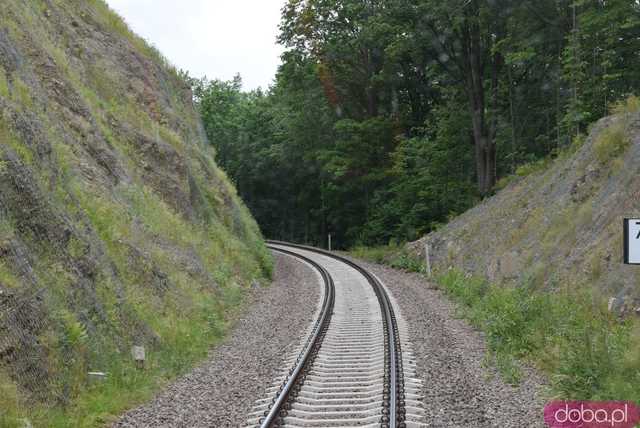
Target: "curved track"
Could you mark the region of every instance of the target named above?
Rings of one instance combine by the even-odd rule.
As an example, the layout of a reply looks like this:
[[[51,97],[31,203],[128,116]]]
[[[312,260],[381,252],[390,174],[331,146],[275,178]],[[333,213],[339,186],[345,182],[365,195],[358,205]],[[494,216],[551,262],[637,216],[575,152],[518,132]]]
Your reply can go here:
[[[392,300],[379,280],[363,268],[349,260],[332,253],[306,246],[270,241],[269,246],[272,250],[287,254],[313,267],[322,279],[324,291],[316,322],[310,327],[301,344],[284,362],[284,369],[267,393],[267,398],[258,401],[248,421],[249,426],[265,428],[275,426],[308,427],[346,427],[353,426],[390,427],[420,426],[424,414],[420,400],[420,382],[415,379],[413,362],[404,323],[400,322]]]

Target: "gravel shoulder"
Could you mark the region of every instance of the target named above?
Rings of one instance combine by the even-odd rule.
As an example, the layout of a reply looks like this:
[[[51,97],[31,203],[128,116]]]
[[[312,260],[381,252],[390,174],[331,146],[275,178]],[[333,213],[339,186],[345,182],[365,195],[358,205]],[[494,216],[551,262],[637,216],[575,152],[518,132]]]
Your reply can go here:
[[[495,368],[486,364],[486,347],[482,334],[456,315],[456,305],[420,275],[396,270],[388,267],[357,260],[361,265],[377,275],[393,295],[408,325],[417,363],[417,373],[424,383],[425,406],[428,426],[437,427],[472,427],[476,428],[493,427],[544,427],[543,417],[545,378],[535,370],[525,367],[521,384],[515,387],[505,383]]]
[[[207,361],[169,386],[152,401],[125,414],[113,427],[242,427],[255,400],[263,397],[282,364],[283,350],[298,344],[305,329],[300,327],[311,324],[320,296],[321,288],[316,275],[312,268],[287,256],[275,254],[274,280],[271,286],[253,289],[248,297],[245,312],[237,321],[225,340],[211,351]]]

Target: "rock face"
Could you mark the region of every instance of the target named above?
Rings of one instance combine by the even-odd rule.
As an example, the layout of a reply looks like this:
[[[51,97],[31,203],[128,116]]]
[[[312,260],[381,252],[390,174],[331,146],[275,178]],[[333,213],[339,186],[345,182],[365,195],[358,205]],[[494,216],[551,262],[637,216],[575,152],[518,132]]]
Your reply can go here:
[[[143,345],[151,352],[174,347],[187,326],[218,329],[218,316],[237,303],[236,291],[269,274],[271,264],[257,227],[223,173],[216,166],[185,80],[157,51],[135,35],[102,1],[3,0],[0,4],[0,381],[14,383],[27,396],[35,400],[65,402],[85,386],[87,370],[107,371],[115,356],[128,356],[132,345]]]
[[[577,151],[559,156],[546,170],[517,179],[495,195],[457,218],[441,229],[409,245],[412,251],[423,256],[425,243],[429,244],[433,263],[439,270],[454,266],[473,274],[484,276],[494,282],[529,282],[536,286],[552,289],[562,284],[578,287],[590,287],[607,299],[612,296],[631,302],[640,295],[640,267],[623,265],[623,248],[622,223],[624,217],[640,216],[640,128],[638,114],[627,113],[602,119],[594,125],[589,135]],[[607,157],[597,153],[606,149],[613,129],[623,129],[628,136],[627,147],[620,153]]]

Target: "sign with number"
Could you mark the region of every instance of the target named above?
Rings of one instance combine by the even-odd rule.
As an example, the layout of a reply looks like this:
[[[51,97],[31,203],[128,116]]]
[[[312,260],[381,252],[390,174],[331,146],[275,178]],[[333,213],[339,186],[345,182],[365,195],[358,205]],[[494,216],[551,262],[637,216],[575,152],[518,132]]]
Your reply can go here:
[[[624,219],[624,264],[640,264],[640,218],[634,219],[628,219]]]

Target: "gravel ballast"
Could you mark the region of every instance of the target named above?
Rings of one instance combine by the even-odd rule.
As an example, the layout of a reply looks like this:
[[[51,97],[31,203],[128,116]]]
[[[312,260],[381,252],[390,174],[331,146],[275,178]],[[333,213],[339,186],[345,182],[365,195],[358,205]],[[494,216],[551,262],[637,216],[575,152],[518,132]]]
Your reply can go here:
[[[266,389],[270,386],[283,362],[284,351],[300,343],[301,335],[312,321],[320,297],[321,287],[318,277],[312,268],[287,256],[276,254],[274,280],[271,286],[253,289],[248,297],[245,311],[222,343],[211,351],[207,361],[168,387],[149,403],[126,413],[113,427],[234,427],[243,426],[256,398],[264,398]]]
[[[456,305],[419,274],[405,272],[358,260],[357,262],[378,276],[392,294],[399,306],[403,317],[407,321],[417,363],[417,373],[423,381],[428,426],[441,427],[481,428],[486,427],[544,427],[543,416],[545,380],[539,373],[530,368],[523,368],[523,377],[520,385],[514,387],[505,383],[495,368],[486,364],[486,347],[482,334],[456,316]]]

